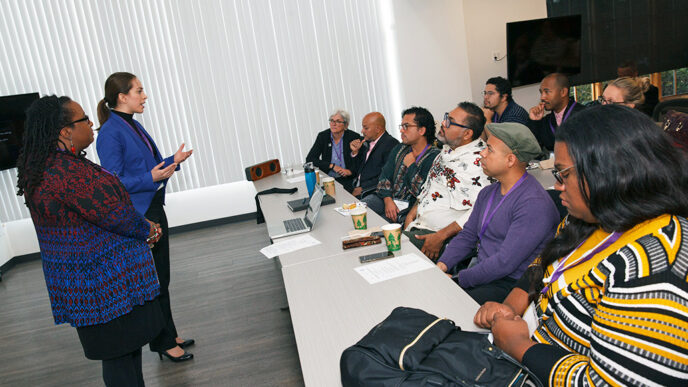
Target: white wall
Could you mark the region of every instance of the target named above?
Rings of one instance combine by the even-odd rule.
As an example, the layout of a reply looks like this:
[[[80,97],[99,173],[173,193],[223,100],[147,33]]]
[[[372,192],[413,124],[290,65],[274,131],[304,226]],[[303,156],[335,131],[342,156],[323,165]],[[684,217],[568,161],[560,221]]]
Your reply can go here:
[[[438,123],[445,112],[451,110],[459,102],[471,99],[471,88],[467,55],[466,35],[464,25],[464,10],[461,1],[447,0],[393,0],[395,22],[394,29],[398,52],[399,74],[402,109],[412,106],[421,106],[429,109]],[[394,122],[398,124],[401,118],[396,116]]]
[[[535,19],[547,17],[546,0],[463,0],[463,9],[465,17],[466,38],[472,95],[473,101],[482,103],[482,93],[486,80],[495,76],[507,77],[507,65],[506,58],[500,61],[494,61],[492,55],[494,51],[498,51],[502,57],[506,54],[506,23],[516,21]],[[538,85],[532,85],[513,89],[513,96],[517,103],[527,110],[539,102]]]

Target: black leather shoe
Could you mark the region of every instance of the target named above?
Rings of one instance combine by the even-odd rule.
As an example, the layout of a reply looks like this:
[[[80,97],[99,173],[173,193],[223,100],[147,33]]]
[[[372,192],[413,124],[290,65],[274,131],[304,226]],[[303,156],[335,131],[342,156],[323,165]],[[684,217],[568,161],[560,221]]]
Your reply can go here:
[[[186,339],[181,343],[177,343],[177,345],[183,349],[184,348],[189,347],[195,344],[195,340],[193,339]]]
[[[165,351],[161,352],[158,352],[160,360],[162,360],[163,356],[164,356],[173,361],[174,362],[181,362],[193,359],[193,354],[185,351],[184,354],[180,355],[179,357],[175,357],[171,355]]]

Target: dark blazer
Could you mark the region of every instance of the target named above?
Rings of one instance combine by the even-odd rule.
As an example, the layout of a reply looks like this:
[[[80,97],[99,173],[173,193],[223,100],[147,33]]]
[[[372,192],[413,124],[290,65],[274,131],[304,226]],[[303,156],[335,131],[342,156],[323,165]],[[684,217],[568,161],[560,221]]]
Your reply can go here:
[[[314,143],[306,157],[306,162],[311,162],[322,171],[325,173],[329,173],[331,169],[330,167],[332,154],[332,143],[330,135],[330,129],[326,129],[318,134]],[[345,168],[351,170],[355,175],[355,171],[351,168],[355,166],[351,153],[350,145],[351,141],[362,138],[359,134],[351,130],[346,129],[343,135],[343,155],[345,164]],[[342,177],[336,178],[346,189],[350,191],[353,180],[353,175],[350,177]]]
[[[377,188],[378,178],[383,167],[387,161],[391,151],[399,142],[398,140],[385,131],[376,144],[367,160],[365,158],[370,143],[365,142],[354,159],[355,170],[354,175],[355,175],[354,184],[356,187],[356,180],[360,175],[360,187],[362,187],[362,197],[365,193],[374,191]]]
[[[540,146],[547,149],[549,151],[553,151],[554,139],[554,133],[558,126],[555,118],[554,113],[550,113],[538,121],[528,120],[528,126],[538,140]],[[583,104],[575,102],[573,98],[570,97],[564,112],[564,117],[572,109],[571,115],[575,114],[581,111],[586,107]]]

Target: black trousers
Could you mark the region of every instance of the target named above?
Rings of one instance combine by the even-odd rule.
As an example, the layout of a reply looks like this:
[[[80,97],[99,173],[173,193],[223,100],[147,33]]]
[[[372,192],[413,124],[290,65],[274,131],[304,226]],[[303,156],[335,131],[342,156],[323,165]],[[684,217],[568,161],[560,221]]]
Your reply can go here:
[[[464,290],[480,305],[482,305],[489,301],[502,303],[514,287],[517,281],[518,280],[506,277],[488,283],[471,288],[465,288]]]
[[[142,354],[141,347],[135,351],[119,357],[102,361],[102,371],[104,383],[107,387],[136,386],[141,387],[145,386],[142,370]]]
[[[158,298],[164,320],[164,326],[161,332],[155,339],[150,342],[150,350],[156,352],[162,352],[177,346],[175,339],[178,335],[172,316],[169,291],[170,275],[169,240],[167,219],[163,206],[163,189],[157,191],[145,215],[149,220],[160,224],[163,234],[159,241],[155,244],[152,250],[154,261],[160,284],[160,294]]]

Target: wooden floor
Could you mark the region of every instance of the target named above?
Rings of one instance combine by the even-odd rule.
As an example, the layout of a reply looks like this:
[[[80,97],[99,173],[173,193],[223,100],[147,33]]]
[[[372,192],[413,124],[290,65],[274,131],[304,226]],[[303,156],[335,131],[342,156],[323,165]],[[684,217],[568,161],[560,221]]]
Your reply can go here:
[[[280,310],[287,302],[280,271],[276,262],[267,259],[257,251],[270,243],[264,226],[252,220],[171,235],[172,280],[170,287],[175,322],[181,337],[196,339],[196,345],[188,350],[196,356],[191,362],[175,364],[166,359],[162,361],[146,347],[143,354],[143,371],[147,386],[302,386],[303,382],[289,312]],[[0,285],[0,386],[102,386],[101,363],[85,359],[75,330],[67,324],[54,326],[40,260],[17,265],[4,275]]]

